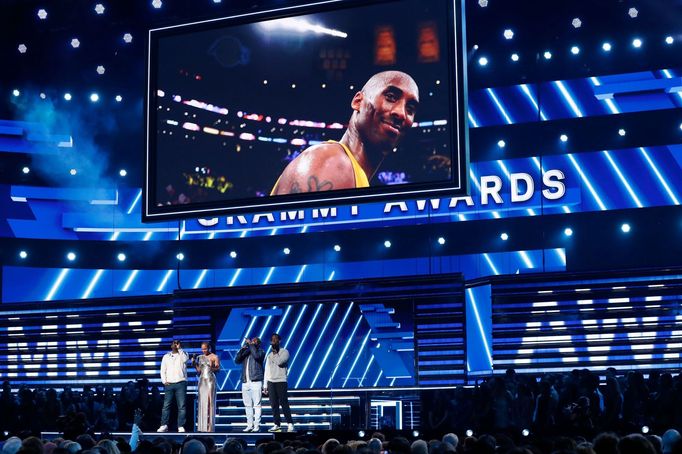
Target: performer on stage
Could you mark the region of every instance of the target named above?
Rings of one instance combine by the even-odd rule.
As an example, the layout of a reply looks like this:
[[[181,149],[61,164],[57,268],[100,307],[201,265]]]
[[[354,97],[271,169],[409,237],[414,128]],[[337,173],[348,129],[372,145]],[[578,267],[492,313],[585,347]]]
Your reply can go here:
[[[271,337],[271,344],[272,350],[267,357],[266,361],[264,383],[264,393],[269,396],[271,406],[274,420],[274,425],[268,432],[281,432],[280,424],[281,420],[280,415],[280,404],[288,424],[287,431],[294,432],[294,427],[288,399],[288,385],[287,383],[289,352],[280,345],[281,339],[280,334],[274,333]]]
[[[244,344],[235,357],[235,362],[242,365],[241,379],[242,385],[242,396],[245,407],[247,425],[243,432],[259,432],[262,409],[261,404],[262,398],[261,389],[263,385],[264,370],[263,365],[265,353],[261,346],[261,341],[257,336],[252,339],[246,339]]]
[[[186,417],[186,410],[185,405],[187,385],[187,377],[186,364],[188,360],[188,355],[183,351],[180,340],[173,340],[171,344],[171,351],[165,354],[162,360],[161,367],[161,380],[165,388],[165,394],[161,420],[161,425],[157,432],[168,432],[168,423],[170,412],[171,403],[174,397],[176,401],[178,409],[178,432],[185,432],[184,426]]]
[[[202,354],[195,358],[194,356],[192,362],[199,375],[197,387],[198,398],[197,407],[197,432],[215,432],[216,400],[216,379],[215,372],[220,371],[220,361],[217,355],[211,352],[211,346],[209,342],[202,342],[201,346]]]

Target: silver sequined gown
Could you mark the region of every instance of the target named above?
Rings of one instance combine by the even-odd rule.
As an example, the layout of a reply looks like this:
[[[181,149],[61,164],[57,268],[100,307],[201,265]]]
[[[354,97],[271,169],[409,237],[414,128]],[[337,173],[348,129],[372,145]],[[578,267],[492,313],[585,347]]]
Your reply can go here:
[[[196,360],[200,370],[200,375],[198,381],[198,388],[197,423],[199,432],[215,432],[216,398],[216,377],[213,371],[211,370],[209,357],[205,355],[201,355]]]

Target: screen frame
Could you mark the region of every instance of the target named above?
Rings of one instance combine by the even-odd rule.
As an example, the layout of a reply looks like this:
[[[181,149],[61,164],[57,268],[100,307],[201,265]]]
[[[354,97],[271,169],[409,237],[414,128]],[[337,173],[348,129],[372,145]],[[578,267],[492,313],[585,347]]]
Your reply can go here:
[[[442,53],[447,56],[448,79],[449,87],[447,101],[450,107],[448,119],[450,142],[457,149],[452,151],[452,167],[450,180],[426,183],[412,183],[360,189],[356,188],[341,190],[236,199],[177,205],[156,206],[151,204],[156,198],[157,184],[156,109],[152,109],[157,89],[157,72],[158,40],[166,36],[176,36],[183,33],[255,23],[262,21],[379,4],[398,3],[406,0],[327,0],[318,2],[246,13],[213,19],[177,24],[149,30],[146,49],[147,59],[147,83],[144,101],[145,121],[145,161],[144,184],[142,192],[142,222],[149,222],[214,217],[218,215],[234,215],[258,212],[272,212],[303,209],[324,206],[353,205],[360,203],[389,201],[399,199],[469,195],[469,148],[467,110],[465,25],[464,0],[432,0],[446,3],[448,13],[446,22],[447,49]]]

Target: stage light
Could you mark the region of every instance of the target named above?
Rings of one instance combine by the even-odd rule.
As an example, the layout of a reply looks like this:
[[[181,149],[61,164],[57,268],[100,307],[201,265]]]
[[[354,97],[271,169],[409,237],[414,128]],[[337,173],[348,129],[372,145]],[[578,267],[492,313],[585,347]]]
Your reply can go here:
[[[283,249],[283,253],[286,255],[289,255],[291,252],[290,248],[286,247]]]
[[[564,235],[569,237],[573,235],[573,230],[570,228],[565,228],[564,233]]]
[[[637,38],[632,41],[632,43],[633,47],[638,48],[640,48],[642,45],[642,40],[638,38]]]
[[[480,66],[486,66],[488,63],[488,59],[485,57],[480,57],[478,61]]]
[[[153,0],[151,3],[153,7],[157,9],[161,8],[162,5],[162,1],[160,0]]]
[[[641,427],[641,432],[644,434],[648,434],[650,430],[651,429],[647,426],[645,425]]]
[[[505,38],[505,39],[510,40],[513,38],[514,34],[513,30],[509,29],[505,29],[503,34]]]
[[[324,88],[322,89],[326,88],[326,84],[324,82],[322,85],[321,83],[321,88]]]
[[[123,36],[123,41],[126,43],[131,43],[133,39],[133,37],[131,33],[125,33]]]
[[[629,224],[625,223],[621,225],[621,229],[623,231],[621,232],[628,233],[631,231],[631,226]]]
[[[236,251],[231,251],[229,254],[229,256],[233,259],[234,259],[238,256],[237,255]]]
[[[127,175],[127,171],[125,169],[121,169],[119,172],[119,174],[121,177],[125,177]]]
[[[178,252],[180,253],[176,254],[176,259],[179,261],[183,261],[185,257],[183,253],[182,252]]]
[[[30,168],[28,166],[24,166],[22,169],[22,173],[27,174],[30,172]]]
[[[509,239],[509,235],[507,233],[503,232],[500,236],[501,240],[506,241]]]
[[[28,255],[28,254],[25,250],[21,250],[19,253],[19,257],[22,259],[26,259]]]
[[[105,9],[105,8],[101,3],[97,3],[94,9],[97,14],[100,15],[104,13]]]
[[[552,58],[552,55],[550,51],[545,51],[543,55],[546,60],[548,60]]]
[[[70,175],[75,176],[77,173],[77,169],[73,168],[69,170]]]
[[[674,38],[671,36],[667,36],[665,39],[666,44],[670,45],[674,43]]]
[[[632,18],[636,18],[638,15],[638,11],[636,8],[632,7],[628,10],[628,15]]]
[[[349,90],[354,90],[354,85],[350,85],[349,88]]]
[[[123,98],[122,97],[121,95],[117,95],[115,98],[116,103],[117,102],[121,102]]]
[[[514,52],[511,56],[511,60],[515,62],[517,62],[519,59],[519,55],[515,53]]]
[[[76,254],[73,252],[68,252],[66,256],[66,258],[70,261],[74,261],[76,258]]]
[[[478,3],[480,7],[487,7],[488,5],[488,0],[478,0]]]
[[[103,75],[105,72],[105,67],[103,65],[99,65],[98,67],[97,65],[96,71],[99,75]]]
[[[222,0],[213,0],[213,2],[217,4],[222,2]]]
[[[415,438],[419,437],[420,433],[418,430],[413,430],[412,434],[414,438]]]
[[[126,255],[123,253],[119,253],[117,256],[118,261],[122,262],[126,260]]]
[[[22,54],[26,53],[27,51],[27,46],[23,43],[18,46],[18,51]]]
[[[391,241],[387,240],[383,242],[385,243],[384,244],[385,248],[390,248],[392,244],[391,245]]]
[[[291,88],[294,89],[296,88],[296,84],[294,83],[295,84],[291,84]]]
[[[572,47],[571,48],[571,52],[573,55],[577,55],[581,52],[580,51],[579,47],[575,46],[574,46]]]
[[[358,433],[358,437],[361,438],[365,437],[366,434],[364,430],[359,430]]]
[[[98,102],[99,100],[99,95],[96,93],[92,93],[90,96],[90,101],[93,102]]]
[[[626,130],[621,128],[618,132],[619,136],[623,137],[624,136],[626,135]]]
[[[562,134],[560,137],[561,142],[567,142],[568,138],[569,137],[565,134]]]
[[[70,45],[74,48],[78,48],[80,46],[80,42],[79,39],[75,38],[73,38],[70,43]]]
[[[612,45],[608,42],[604,42],[602,45],[602,49],[607,52],[611,51],[612,47]]]
[[[523,429],[522,432],[522,436],[524,437],[528,437],[530,433],[528,429]]]
[[[37,13],[37,15],[41,21],[46,19],[48,14],[46,10],[44,9],[39,9]]]
[[[467,429],[465,433],[467,437],[472,437],[474,435],[474,431],[470,429]]]
[[[12,92],[13,96],[17,97],[20,96],[21,93],[20,92],[18,89],[14,89]]]
[[[263,80],[263,85],[267,85],[268,83],[268,81],[267,80]]]
[[[335,246],[334,244],[334,248],[333,246],[334,251],[339,252],[341,251],[341,246],[337,244]]]
[[[436,85],[440,85],[441,81],[439,80],[437,80],[435,81]]]
[[[42,99],[46,99],[46,94],[42,92],[39,95],[40,98]]]
[[[576,18],[573,19],[571,23],[574,28],[576,28],[576,29],[581,27],[582,23],[581,19],[576,17]]]
[[[70,101],[72,99],[72,95],[70,93],[66,93],[64,94],[64,98],[66,101]]]
[[[497,143],[497,146],[500,148],[504,148],[506,146],[506,142],[504,140],[500,139]]]
[[[442,245],[446,244],[444,243],[446,242],[444,237],[439,237],[437,240],[438,244]]]

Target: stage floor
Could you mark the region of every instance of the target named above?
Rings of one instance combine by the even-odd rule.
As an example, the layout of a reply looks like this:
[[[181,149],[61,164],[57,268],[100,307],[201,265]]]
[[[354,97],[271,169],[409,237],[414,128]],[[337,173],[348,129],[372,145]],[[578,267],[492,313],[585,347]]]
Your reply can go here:
[[[152,440],[156,438],[162,438],[180,443],[188,436],[207,436],[213,438],[217,446],[221,447],[227,438],[237,438],[246,440],[248,446],[254,446],[261,441],[266,440],[272,440],[276,437],[274,433],[263,432],[255,433],[231,432],[216,432],[212,433],[198,432],[187,432],[183,433],[173,432],[160,433],[154,432],[143,432],[139,438],[143,440]],[[63,436],[58,432],[41,432],[41,438],[49,440]],[[113,437],[121,437],[130,440],[131,432],[115,432],[108,434]],[[95,432],[95,439],[101,436],[102,432]]]

